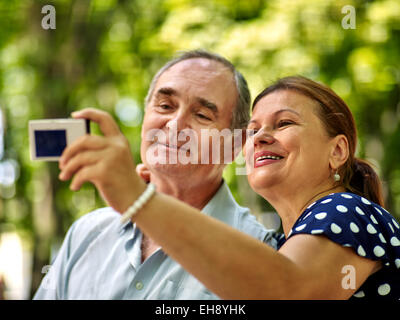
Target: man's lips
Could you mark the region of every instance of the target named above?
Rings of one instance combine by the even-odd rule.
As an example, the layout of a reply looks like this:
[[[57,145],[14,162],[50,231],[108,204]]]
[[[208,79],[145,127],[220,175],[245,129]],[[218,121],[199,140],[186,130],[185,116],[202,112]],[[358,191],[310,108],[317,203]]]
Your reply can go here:
[[[254,154],[254,166],[255,168],[266,165],[270,164],[275,163],[280,160],[284,158],[284,157],[276,153],[268,151],[259,151]]]
[[[186,147],[188,146],[182,145],[174,145],[166,143],[158,142],[157,141],[157,145],[160,145],[166,148],[175,150],[184,151],[190,151],[190,148]]]

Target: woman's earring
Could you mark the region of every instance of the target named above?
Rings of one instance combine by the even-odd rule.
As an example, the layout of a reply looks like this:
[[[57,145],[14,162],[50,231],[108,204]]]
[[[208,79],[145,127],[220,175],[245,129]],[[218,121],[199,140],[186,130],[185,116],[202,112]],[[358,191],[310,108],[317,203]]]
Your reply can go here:
[[[341,178],[337,171],[336,172],[333,177],[334,177],[334,181],[336,182],[340,181],[340,177]]]

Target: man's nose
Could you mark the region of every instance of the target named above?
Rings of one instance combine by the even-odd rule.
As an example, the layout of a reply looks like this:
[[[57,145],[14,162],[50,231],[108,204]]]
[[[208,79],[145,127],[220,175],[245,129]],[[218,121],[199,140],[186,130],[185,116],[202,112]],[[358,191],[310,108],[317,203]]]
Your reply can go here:
[[[189,119],[188,120],[188,115],[183,112],[176,112],[167,123],[166,126],[169,130],[173,130],[179,132],[183,130],[183,129],[190,128]]]

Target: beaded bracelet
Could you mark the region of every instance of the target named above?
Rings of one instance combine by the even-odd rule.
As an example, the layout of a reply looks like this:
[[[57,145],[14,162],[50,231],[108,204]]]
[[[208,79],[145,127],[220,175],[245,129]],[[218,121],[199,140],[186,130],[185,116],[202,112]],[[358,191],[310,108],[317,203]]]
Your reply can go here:
[[[149,183],[146,189],[134,203],[122,214],[121,219],[121,223],[125,223],[132,219],[133,216],[137,214],[140,209],[144,206],[155,193],[155,189],[156,189],[154,184]]]

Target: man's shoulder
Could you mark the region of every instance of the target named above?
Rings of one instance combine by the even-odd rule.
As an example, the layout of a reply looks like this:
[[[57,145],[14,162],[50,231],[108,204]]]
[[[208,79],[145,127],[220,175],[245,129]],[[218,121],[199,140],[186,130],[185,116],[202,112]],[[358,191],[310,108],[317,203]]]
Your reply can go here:
[[[105,207],[97,209],[96,209],[80,217],[75,223],[82,224],[91,224],[93,223],[100,224],[104,223],[105,224],[116,221],[120,216],[120,214],[110,207]]]
[[[232,193],[227,183],[224,181],[219,189],[210,202],[206,206],[204,211],[211,216],[259,240],[264,241],[268,234],[270,234],[271,230],[269,230],[261,223],[257,219],[251,212],[249,208],[239,205]]]
[[[105,230],[110,229],[114,229],[121,228],[120,219],[120,214],[108,206],[104,208],[97,209],[84,215],[74,222],[71,228],[71,232],[73,232],[75,238],[85,238],[90,237],[92,238],[101,233]]]
[[[282,235],[277,230],[273,229],[269,229],[257,219],[257,217],[253,214],[249,208],[241,206],[236,203],[236,210],[235,210],[237,218],[237,228],[241,231],[257,239],[262,241],[270,246],[275,249],[279,248],[278,247],[278,239],[280,239]]]
[[[236,211],[238,222],[238,228],[244,232],[254,237],[259,238],[264,238],[268,231],[264,225],[258,221],[255,215],[251,213],[250,209],[245,207],[239,206],[238,206]]]

